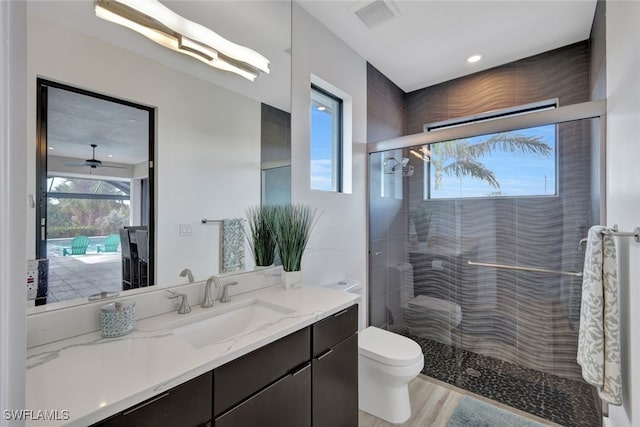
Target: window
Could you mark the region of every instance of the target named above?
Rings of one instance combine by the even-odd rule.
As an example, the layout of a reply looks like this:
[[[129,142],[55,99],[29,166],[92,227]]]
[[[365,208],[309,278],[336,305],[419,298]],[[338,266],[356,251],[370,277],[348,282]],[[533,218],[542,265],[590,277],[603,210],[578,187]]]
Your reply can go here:
[[[311,124],[310,165],[311,189],[336,192],[342,192],[342,150],[343,104],[342,100],[317,86],[312,84],[311,89],[311,104],[310,108]]]
[[[47,250],[48,256],[63,256],[63,246],[70,243],[67,239],[82,234],[96,238],[118,233],[119,229],[130,224],[130,183],[125,181],[111,181],[96,179],[73,178],[53,176],[47,178]]]
[[[425,199],[536,196],[553,196],[557,194],[556,125],[548,125],[537,127],[436,143],[410,149],[409,154],[424,161],[428,172],[425,176]]]

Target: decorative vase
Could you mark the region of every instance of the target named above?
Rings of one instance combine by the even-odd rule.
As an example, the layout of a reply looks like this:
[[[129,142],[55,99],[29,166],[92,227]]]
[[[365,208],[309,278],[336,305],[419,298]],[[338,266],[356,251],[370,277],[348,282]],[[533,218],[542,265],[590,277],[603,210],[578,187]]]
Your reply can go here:
[[[292,271],[290,272],[282,270],[282,282],[285,289],[297,288],[302,287],[303,281],[303,276],[302,271]]]

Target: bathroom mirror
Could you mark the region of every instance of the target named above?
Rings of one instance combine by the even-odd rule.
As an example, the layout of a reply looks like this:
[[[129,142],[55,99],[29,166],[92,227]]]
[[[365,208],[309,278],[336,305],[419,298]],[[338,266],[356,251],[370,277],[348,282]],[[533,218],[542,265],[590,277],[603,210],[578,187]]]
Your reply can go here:
[[[214,1],[162,1],[164,5],[186,18],[199,23],[238,44],[250,47],[270,59],[270,74],[262,74],[252,82],[237,75],[215,69],[203,63],[165,48],[132,31],[95,17],[93,1],[29,1],[28,6],[28,36],[27,55],[30,85],[28,94],[29,128],[28,141],[36,141],[36,80],[40,78],[152,108],[155,121],[155,153],[153,158],[155,173],[155,280],[153,286],[170,286],[187,282],[188,276],[180,277],[181,270],[189,267],[196,282],[221,272],[220,241],[222,229],[220,220],[243,218],[247,207],[258,204],[270,194],[286,195],[290,189],[265,192],[263,176],[276,167],[281,172],[289,167],[289,158],[281,149],[289,144],[288,121],[290,106],[290,87],[291,3],[283,1]],[[35,258],[36,209],[31,209],[27,233],[28,259]],[[35,193],[36,146],[30,143],[28,170],[30,193]],[[247,250],[244,264],[247,269],[253,268],[253,262]],[[280,185],[290,182],[279,173],[276,182]],[[279,154],[274,157],[274,145]]]

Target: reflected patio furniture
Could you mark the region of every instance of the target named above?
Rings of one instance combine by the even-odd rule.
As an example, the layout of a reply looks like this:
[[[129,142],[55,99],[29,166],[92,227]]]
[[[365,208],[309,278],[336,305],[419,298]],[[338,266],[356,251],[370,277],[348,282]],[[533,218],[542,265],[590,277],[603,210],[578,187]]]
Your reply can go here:
[[[131,230],[130,235],[135,233],[135,237],[137,244],[137,254],[139,278],[139,282],[140,286],[148,286],[148,263],[149,259],[148,242],[148,230],[136,230],[135,232]]]
[[[117,252],[120,244],[121,239],[119,234],[109,234],[105,239],[104,243],[104,247],[101,245],[97,245],[97,253],[105,252],[103,253],[112,252]]]
[[[144,269],[145,278],[145,282],[141,282],[141,273],[139,259],[139,244],[137,232],[144,231],[147,237],[143,239],[146,244],[144,261],[148,265],[148,226],[126,226],[119,231],[121,240],[122,260],[122,270],[123,290],[138,288],[142,286],[147,286],[146,280],[148,269]]]
[[[63,256],[72,255],[85,255],[89,244],[89,237],[81,235],[74,238],[71,244],[71,248],[63,248]]]
[[[137,252],[133,251],[132,250],[130,238],[130,233],[128,229],[120,229],[119,232],[121,245],[122,261],[122,289],[125,290],[137,288],[139,287],[139,278],[137,256]]]

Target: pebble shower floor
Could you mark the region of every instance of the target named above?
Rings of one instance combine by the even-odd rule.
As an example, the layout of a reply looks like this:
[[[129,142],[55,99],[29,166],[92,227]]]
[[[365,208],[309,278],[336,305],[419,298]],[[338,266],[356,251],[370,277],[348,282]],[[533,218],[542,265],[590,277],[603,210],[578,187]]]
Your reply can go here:
[[[425,358],[425,364],[422,373],[428,376],[529,413],[567,427],[600,427],[602,418],[596,405],[592,387],[584,382],[572,380],[520,366],[497,359],[408,334],[404,334],[421,345]]]

